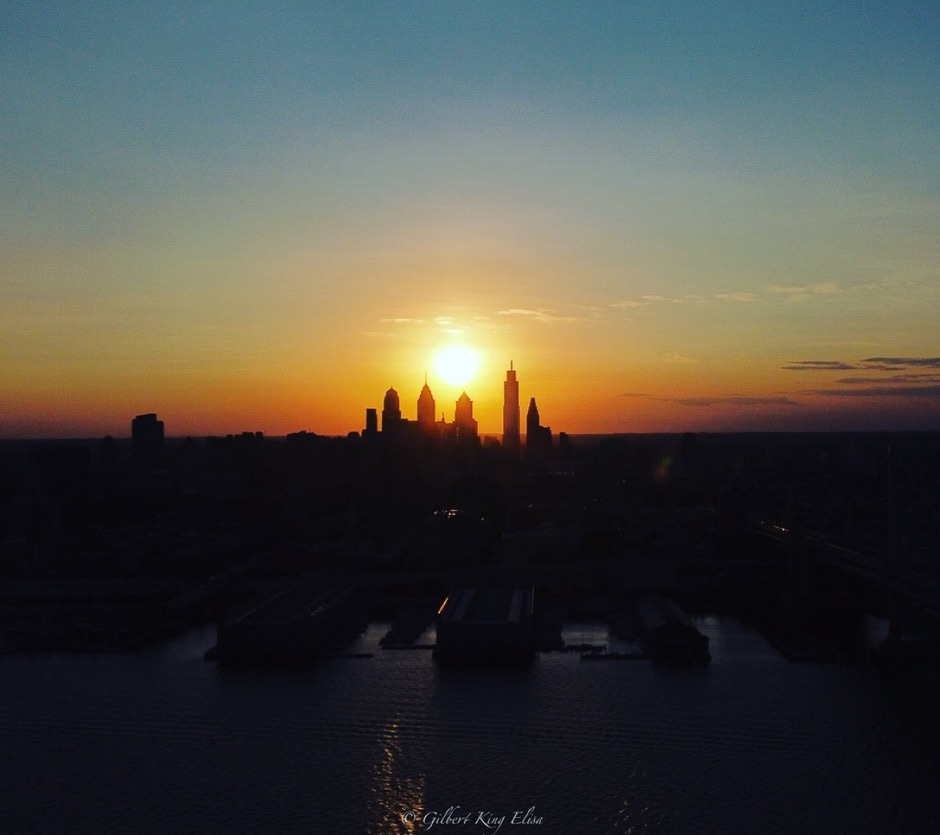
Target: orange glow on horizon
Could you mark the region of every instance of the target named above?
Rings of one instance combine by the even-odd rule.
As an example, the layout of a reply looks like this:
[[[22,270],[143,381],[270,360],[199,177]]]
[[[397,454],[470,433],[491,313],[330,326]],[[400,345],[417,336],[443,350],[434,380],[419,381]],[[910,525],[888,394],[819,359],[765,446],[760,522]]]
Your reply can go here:
[[[502,435],[503,381],[511,360],[515,363],[523,412],[530,398],[535,396],[543,423],[555,433],[588,434],[680,432],[870,430],[900,428],[936,428],[935,411],[930,401],[890,397],[860,398],[814,396],[803,389],[822,380],[780,375],[786,355],[721,361],[721,357],[689,358],[640,350],[594,354],[589,334],[573,326],[549,331],[535,324],[486,331],[449,318],[444,324],[428,315],[423,324],[401,324],[390,338],[352,340],[344,352],[325,346],[291,355],[294,343],[201,366],[197,361],[146,368],[118,354],[107,368],[88,363],[77,369],[22,375],[0,421],[0,438],[127,437],[134,415],[156,411],[171,437],[219,435],[249,431],[276,437],[303,430],[333,437],[364,429],[366,408],[381,409],[383,394],[390,385],[399,392],[403,418],[416,420],[418,396],[426,378],[436,402],[436,416],[453,421],[455,404],[462,391],[468,392],[481,436]],[[476,375],[460,384],[434,361],[442,347],[466,346],[477,365]],[[455,339],[442,338],[450,330],[463,330]]]

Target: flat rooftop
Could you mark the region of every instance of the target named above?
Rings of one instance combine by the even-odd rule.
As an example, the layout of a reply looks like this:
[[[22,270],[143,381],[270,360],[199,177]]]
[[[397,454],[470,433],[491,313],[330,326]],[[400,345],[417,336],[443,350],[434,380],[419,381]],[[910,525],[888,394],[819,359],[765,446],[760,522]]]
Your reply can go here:
[[[445,619],[455,623],[478,624],[502,624],[519,622],[523,616],[530,613],[532,589],[495,588],[472,588],[460,590],[453,595],[444,613]]]

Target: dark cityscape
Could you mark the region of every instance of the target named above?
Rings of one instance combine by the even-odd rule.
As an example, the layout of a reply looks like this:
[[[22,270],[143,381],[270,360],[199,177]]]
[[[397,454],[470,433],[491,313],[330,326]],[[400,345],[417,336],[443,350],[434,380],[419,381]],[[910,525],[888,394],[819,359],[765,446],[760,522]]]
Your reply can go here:
[[[47,0],[4,4],[0,42],[0,835],[731,835],[934,834],[940,826],[936,760],[940,728],[940,3],[411,0],[301,3]]]
[[[521,433],[517,371],[506,372],[503,436],[480,438],[466,392],[456,403],[452,423],[440,417],[427,383],[416,400],[416,421],[404,417],[397,391],[386,392],[381,413],[367,408],[364,430],[333,438],[302,430],[277,439],[256,431],[200,439],[172,437],[156,413],[133,417],[130,438],[2,443],[0,640],[7,674],[17,659],[112,656],[116,663],[190,640],[203,645],[201,664],[266,681],[289,675],[317,676],[346,665],[365,671],[389,658],[407,658],[409,677],[446,675],[467,686],[511,686],[530,670],[561,663],[579,669],[578,677],[649,664],[652,676],[680,677],[675,686],[698,688],[734,656],[733,639],[761,640],[777,665],[823,665],[864,677],[855,686],[880,689],[935,688],[940,652],[940,585],[935,554],[940,535],[940,434],[918,433],[567,436],[542,426],[534,396]],[[402,817],[414,812],[416,831],[431,828],[432,800],[374,822],[375,831],[400,831]],[[554,805],[549,791],[535,806],[549,819]]]

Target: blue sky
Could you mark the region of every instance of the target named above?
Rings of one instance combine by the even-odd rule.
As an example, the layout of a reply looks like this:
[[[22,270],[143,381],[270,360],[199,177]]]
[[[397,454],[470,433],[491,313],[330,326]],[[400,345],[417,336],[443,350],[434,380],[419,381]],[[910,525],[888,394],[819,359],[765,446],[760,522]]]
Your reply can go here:
[[[417,394],[430,353],[449,340],[465,341],[481,352],[484,372],[474,392],[484,430],[498,431],[500,378],[511,357],[558,427],[584,432],[673,428],[937,426],[932,365],[913,363],[922,388],[882,366],[880,388],[897,384],[896,399],[844,382],[825,362],[857,363],[875,357],[923,361],[940,356],[934,321],[940,296],[940,9],[931,3],[94,3],[8,3],[0,39],[0,122],[3,134],[0,252],[2,399],[9,404],[1,434],[116,431],[128,413],[151,408],[193,431],[308,428],[333,433],[356,427],[390,381]]]

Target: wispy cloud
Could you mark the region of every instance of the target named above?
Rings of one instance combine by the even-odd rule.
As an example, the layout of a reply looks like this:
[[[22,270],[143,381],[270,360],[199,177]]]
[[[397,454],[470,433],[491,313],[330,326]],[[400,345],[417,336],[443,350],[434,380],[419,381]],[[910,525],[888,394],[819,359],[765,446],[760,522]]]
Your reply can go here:
[[[879,385],[889,382],[892,384],[919,384],[940,383],[940,374],[898,374],[887,378],[883,377],[849,377],[837,379],[835,382],[839,384],[852,385],[868,385],[872,384]]]
[[[618,309],[635,309],[643,306],[644,302],[633,300],[625,300],[613,303],[609,306]]]
[[[700,295],[694,294],[687,294],[680,296],[666,296],[659,294],[645,294],[636,299],[628,299],[615,302],[610,304],[609,307],[617,309],[636,309],[650,305],[667,304],[707,304],[709,300]]]
[[[811,360],[795,361],[783,366],[783,370],[800,371],[855,371],[870,372],[864,376],[840,377],[833,382],[842,388],[809,389],[801,392],[808,395],[832,397],[879,398],[884,397],[933,398],[940,396],[940,372],[940,357],[870,357],[850,363],[832,360]]]
[[[919,358],[883,357],[873,357],[860,361],[866,364],[866,367],[873,370],[880,369],[894,371],[915,368],[933,368],[940,369],[940,357]]]
[[[497,326],[492,317],[484,315],[467,316],[453,315],[440,315],[428,318],[410,317],[386,317],[377,321],[387,329],[386,333],[407,331],[411,329],[429,329],[454,336],[459,336],[478,331],[495,330]]]
[[[750,303],[756,301],[758,297],[757,294],[749,292],[734,292],[730,293],[717,294],[716,298],[725,301],[744,303]]]
[[[856,370],[858,366],[840,361],[828,360],[804,360],[802,361],[794,361],[782,367],[783,370],[800,371],[831,371],[836,370],[840,371],[851,370]]]
[[[940,398],[940,385],[914,386],[906,386],[882,385],[862,388],[828,389],[809,390],[803,393],[833,397],[849,397],[872,398],[892,397],[915,398]]]
[[[813,285],[795,286],[789,286],[773,285],[767,288],[767,292],[777,295],[787,295],[791,301],[801,301],[816,296],[831,296],[841,294],[842,290],[835,282],[825,282]]]
[[[552,324],[579,321],[584,317],[572,316],[565,316],[559,315],[554,309],[525,309],[513,308],[499,311],[496,314],[500,316],[521,318],[546,324]]]
[[[670,402],[689,407],[711,407],[716,406],[721,407],[726,406],[739,408],[776,407],[782,406],[787,407],[800,407],[799,403],[785,396],[775,397],[750,397],[733,395],[735,396],[683,398],[659,398],[665,402]]]

